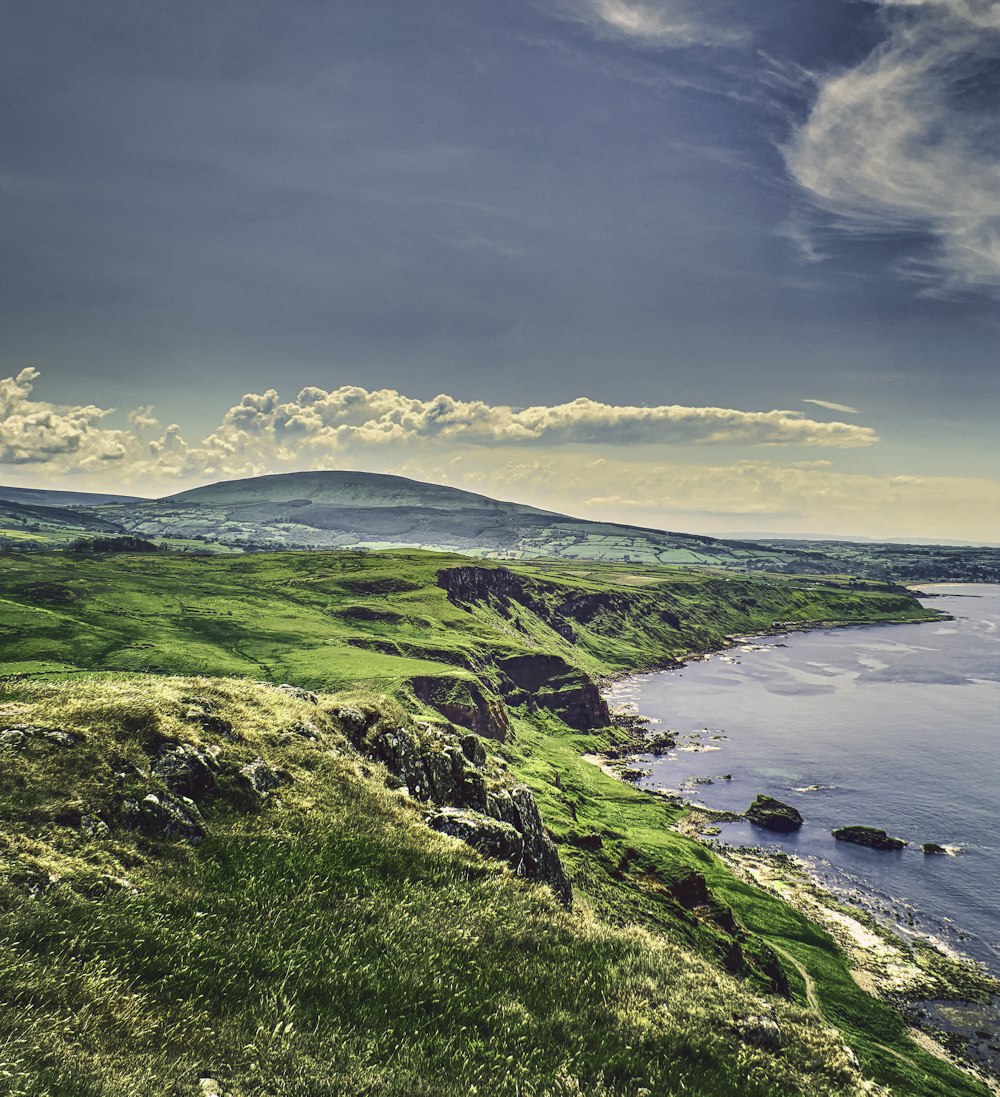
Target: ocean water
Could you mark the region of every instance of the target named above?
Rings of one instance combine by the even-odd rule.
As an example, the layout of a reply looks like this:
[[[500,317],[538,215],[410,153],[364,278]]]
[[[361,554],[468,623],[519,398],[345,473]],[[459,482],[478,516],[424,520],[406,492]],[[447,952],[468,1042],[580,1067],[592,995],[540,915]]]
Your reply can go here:
[[[797,806],[806,821],[798,834],[777,835],[742,822],[721,824],[720,842],[770,846],[806,859],[814,871],[835,889],[861,897],[877,914],[906,934],[928,937],[1000,971],[1000,586],[926,585],[927,605],[953,615],[954,621],[824,630],[759,638],[677,670],[640,675],[617,684],[608,695],[612,706],[630,705],[678,734],[678,747],[663,758],[643,757],[642,764],[652,772],[645,786],[679,790],[687,799],[718,809],[744,811],[760,792]],[[875,825],[911,843],[900,852],[879,852],[833,840],[830,829],[849,824]],[[933,841],[949,849],[949,856],[922,854],[920,843]]]

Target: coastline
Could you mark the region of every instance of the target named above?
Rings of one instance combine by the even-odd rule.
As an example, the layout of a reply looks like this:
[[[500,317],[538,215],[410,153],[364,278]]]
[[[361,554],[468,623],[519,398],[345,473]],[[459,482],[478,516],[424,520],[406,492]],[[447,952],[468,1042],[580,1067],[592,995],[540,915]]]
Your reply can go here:
[[[806,861],[777,850],[730,845],[716,840],[719,829],[714,823],[741,819],[736,813],[711,809],[656,790],[639,788],[647,795],[687,808],[672,828],[717,855],[737,878],[775,896],[826,931],[849,962],[850,974],[859,988],[894,1009],[906,1024],[909,1037],[926,1051],[975,1078],[1000,1097],[1000,1031],[983,1029],[1000,1003],[1000,981],[976,961],[929,942],[909,942],[890,927],[879,921],[858,898],[839,895],[814,874]],[[821,992],[795,956],[769,942],[804,981],[808,1006],[825,1018]],[[618,780],[631,784],[621,773],[629,758],[587,753],[582,758]],[[960,1007],[964,1022],[948,1030],[934,1022],[936,1007]]]
[[[907,940],[900,931],[878,919],[859,894],[841,895],[819,878],[805,860],[774,849],[731,845],[717,840],[720,830],[716,823],[741,820],[741,814],[708,808],[675,793],[640,787],[637,783],[647,771],[638,768],[649,736],[659,724],[633,708],[613,713],[623,741],[605,752],[582,755],[585,760],[652,797],[686,808],[672,829],[699,843],[721,859],[736,877],[775,896],[827,931],[849,963],[851,976],[860,989],[893,1008],[905,1022],[908,1034],[921,1048],[970,1075],[1000,1097],[1000,981],[976,960],[945,948],[935,941]],[[748,635],[727,637],[723,645],[659,665],[607,676],[601,681],[602,693],[627,680],[705,660],[745,643],[792,632],[858,627],[859,623],[812,622],[800,625],[787,624]],[[781,958],[797,970],[804,985],[808,1005],[823,1016],[822,997],[803,966],[791,954],[779,949]],[[955,619],[949,614],[935,613],[926,623]],[[912,622],[864,622],[868,625],[924,623]]]

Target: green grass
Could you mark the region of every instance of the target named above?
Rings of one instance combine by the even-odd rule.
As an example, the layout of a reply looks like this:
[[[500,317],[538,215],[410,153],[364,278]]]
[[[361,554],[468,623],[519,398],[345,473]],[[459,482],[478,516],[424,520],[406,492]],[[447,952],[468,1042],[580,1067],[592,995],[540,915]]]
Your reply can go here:
[[[865,1071],[896,1094],[910,1093],[924,1097],[950,1097],[954,1094],[984,1092],[980,1087],[922,1050],[908,1038],[900,1015],[857,987],[844,955],[826,932],[779,899],[735,878],[726,866],[706,848],[671,829],[681,810],[611,777],[581,758],[581,753],[594,747],[593,739],[569,732],[555,720],[534,720],[531,726],[519,725],[516,743],[506,750],[518,771],[534,791],[547,824],[560,843],[560,852],[597,914],[615,924],[639,923],[685,941],[702,953],[722,958],[730,941],[709,917],[679,913],[665,886],[692,870],[703,874],[715,898],[733,913],[738,924],[749,933],[744,947],[752,951],[755,938],[799,961],[815,982],[824,1017],[842,1031]],[[573,837],[593,833],[602,836],[604,846],[597,855],[573,845]],[[806,989],[789,963],[783,965],[799,1002],[807,1002]],[[622,854],[631,849],[642,853],[622,874]]]
[[[0,572],[0,674],[13,675],[0,715],[84,727],[100,763],[67,751],[68,774],[44,759],[0,788],[6,906],[12,911],[0,992],[12,1038],[6,1052],[18,1093],[193,1092],[197,1072],[218,1072],[234,1093],[579,1093],[850,1093],[857,1083],[837,1038],[812,1017],[763,994],[769,945],[795,960],[817,984],[823,1016],[845,1035],[865,1074],[899,1094],[927,1097],[983,1093],[982,1088],[912,1044],[895,1014],[856,987],[833,940],[785,904],[738,881],[710,851],[670,829],[678,810],[604,774],[580,756],[607,744],[609,732],[576,733],[546,711],[517,710],[513,738],[493,750],[534,792],[573,879],[578,907],[571,915],[466,849],[425,830],[413,805],[386,791],[377,770],[346,755],[334,720],[324,723],[325,753],[289,738],[298,703],[250,679],[393,697],[379,703],[391,719],[440,718],[415,699],[413,676],[441,677],[456,696],[473,688],[496,700],[499,658],[522,653],[556,653],[582,676],[662,664],[771,626],[929,619],[915,599],[890,589],[799,577],[721,576],[677,568],[545,561],[513,567],[526,592],[524,602],[454,606],[436,582],[439,569],[470,565],[468,558],[412,551],[384,553],[292,553],[202,558],[168,554],[84,558],[8,555]],[[99,801],[123,774],[149,772],[142,746],[152,727],[183,738],[195,734],[179,713],[185,690],[217,698],[240,733],[224,750],[270,757],[296,776],[279,809],[254,815],[220,809],[202,846],[93,843],[54,822],[60,803]],[[749,1047],[733,1026],[763,1009],[780,1012],[791,1044],[778,1054]],[[685,910],[670,888],[691,870],[704,875],[714,896],[706,910]],[[179,683],[167,675],[238,676],[242,681]],[[807,1002],[803,978],[782,961],[801,1006]],[[108,888],[102,878],[128,878],[139,890]],[[577,844],[594,833],[603,839],[597,851]]]
[[[5,815],[0,886],[5,915],[0,932],[0,1077],[9,1095],[196,1093],[199,1077],[214,1076],[229,1094],[725,1094],[735,1095],[861,1093],[860,1078],[837,1035],[801,1008],[763,999],[689,950],[638,927],[615,927],[583,910],[564,912],[542,886],[524,884],[462,844],[427,830],[415,805],[385,788],[377,767],[358,766],[328,712],[260,685],[243,682],[108,677],[58,685],[25,682],[7,687],[0,704],[22,722],[54,722],[84,737],[75,748],[33,747],[13,755],[0,780]],[[292,779],[279,798],[253,812],[221,800],[205,811],[210,837],[200,846],[135,838],[119,831],[97,840],[57,821],[68,802],[98,812],[113,793],[115,772],[145,766],[144,746],[165,735],[197,744],[212,741],[183,716],[193,697],[207,703],[234,728],[221,750],[235,764],[257,755],[288,770]],[[761,1050],[740,1033],[763,1014],[783,1033],[781,1055]],[[307,743],[289,730],[308,718],[319,739]]]
[[[512,621],[485,605],[472,614],[451,604],[435,579],[440,568],[469,565],[467,558],[415,551],[362,554],[345,552],[287,553],[199,557],[173,553],[79,558],[58,554],[4,556],[0,580],[0,674],[15,663],[21,672],[35,660],[46,674],[52,663],[94,669],[146,670],[291,679],[320,688],[342,688],[363,680],[390,689],[417,674],[452,674],[488,653],[552,650],[582,670],[594,674],[658,664],[722,645],[731,634],[769,628],[777,621],[803,624],[832,621],[913,620],[930,616],[911,598],[874,587],[851,592],[834,582],[753,577],[725,578],[682,569],[640,568],[633,565],[588,565],[585,578],[575,573],[573,563],[516,566],[540,603],[554,609],[568,599],[608,594],[609,606],[576,627],[576,642],[568,643],[534,613],[517,611]],[[365,621],[348,614],[359,605],[375,612]]]

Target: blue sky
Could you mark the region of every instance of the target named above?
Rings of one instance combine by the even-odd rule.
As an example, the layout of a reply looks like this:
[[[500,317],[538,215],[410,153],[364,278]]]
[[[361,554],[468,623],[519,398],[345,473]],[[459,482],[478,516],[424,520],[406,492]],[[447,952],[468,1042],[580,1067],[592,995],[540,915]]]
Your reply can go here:
[[[3,250],[0,482],[163,493],[208,480],[290,468],[349,467],[402,472],[559,509],[677,528],[1000,539],[996,442],[1000,201],[994,124],[1000,70],[996,4],[970,0],[850,2],[627,0],[416,0],[406,3],[147,0],[143,3],[8,2],[1,17],[0,234]]]

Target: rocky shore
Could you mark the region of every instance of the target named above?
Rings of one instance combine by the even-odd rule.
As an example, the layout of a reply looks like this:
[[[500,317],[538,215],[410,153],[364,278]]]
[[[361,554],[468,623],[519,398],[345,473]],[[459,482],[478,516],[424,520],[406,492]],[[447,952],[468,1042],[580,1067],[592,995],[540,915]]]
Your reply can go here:
[[[713,850],[737,877],[773,894],[828,931],[848,958],[852,976],[860,988],[898,1010],[916,1044],[978,1078],[993,1092],[1000,1095],[1000,982],[978,962],[945,950],[929,940],[907,940],[880,918],[876,902],[856,893],[841,895],[818,878],[806,861],[772,849],[729,845],[719,840],[720,823],[747,820],[765,829],[791,832],[802,819],[794,808],[760,795],[745,814],[708,808],[692,802],[677,790],[647,789],[648,794],[688,807],[673,828]],[[646,773],[638,768],[638,755],[648,756],[653,735],[665,742],[674,738],[672,732],[655,729],[647,717],[631,712],[613,715],[616,724],[629,732],[626,743],[601,755],[586,758],[620,779],[634,782]],[[877,849],[895,850],[907,844],[871,827],[851,826],[833,834],[839,839]],[[809,1004],[822,1013],[822,994],[811,988]],[[950,851],[931,841],[921,847],[926,854]],[[781,958],[798,967],[790,953]]]

